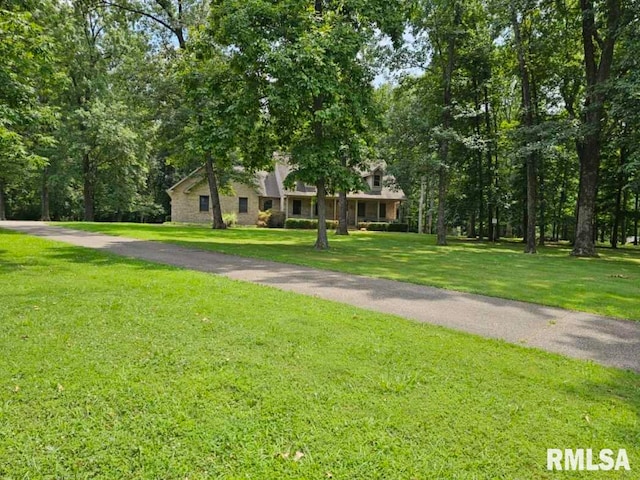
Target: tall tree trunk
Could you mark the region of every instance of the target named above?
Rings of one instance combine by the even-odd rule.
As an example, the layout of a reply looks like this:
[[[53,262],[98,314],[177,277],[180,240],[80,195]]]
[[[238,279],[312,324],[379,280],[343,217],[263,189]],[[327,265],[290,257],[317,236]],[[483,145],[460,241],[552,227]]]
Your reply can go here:
[[[437,245],[443,246],[447,245],[446,236],[447,233],[446,228],[446,222],[445,218],[446,206],[447,180],[448,182],[446,167],[445,165],[441,165],[438,171],[438,214],[436,230],[437,230]],[[445,140],[445,146],[448,146],[448,142]],[[448,156],[447,152],[444,154]]]
[[[604,95],[602,87],[609,79],[614,52],[615,43],[618,36],[621,16],[620,8],[621,0],[606,0],[606,37],[602,38],[596,25],[594,4],[593,0],[580,0],[582,16],[582,35],[584,51],[584,61],[587,86],[583,121],[585,128],[584,139],[578,147],[578,153],[580,161],[580,175],[576,222],[576,232],[574,246],[571,254],[575,256],[596,256],[594,236],[595,238],[596,201],[600,162],[601,136],[601,126],[604,115]]]
[[[44,167],[43,171],[41,189],[41,220],[47,222],[51,220],[50,213],[50,204],[48,167]]]
[[[339,210],[338,227],[336,231],[336,235],[348,235],[348,212],[347,191],[340,191],[338,194],[338,206]]]
[[[83,191],[84,213],[84,221],[91,222],[95,220],[95,170],[89,154],[83,154]]]
[[[476,164],[478,181],[477,192],[479,228],[479,240],[483,240],[484,232],[484,217],[485,213],[484,208],[484,178],[483,157],[483,153],[480,149],[475,152],[476,158]],[[478,93],[478,88],[477,81],[474,77],[473,81],[474,99],[474,106],[476,112],[480,110],[480,101]],[[482,135],[481,128],[481,122],[479,117],[475,115],[474,122],[475,133],[479,139]],[[491,223],[487,224],[488,236],[490,239],[491,233]]]
[[[564,209],[567,198],[566,192],[568,188],[568,162],[565,162],[563,172],[562,180],[562,184],[558,206],[557,217],[558,226],[555,239],[556,241],[560,239],[560,236],[563,240],[567,240],[566,235],[567,228],[567,224],[564,213]],[[562,235],[560,232],[560,226],[562,226]]]
[[[626,159],[626,151],[625,147],[621,147],[619,155],[619,167],[618,172],[616,193],[614,214],[613,217],[613,222],[611,236],[611,245],[613,249],[617,248],[619,236],[619,232],[621,220],[622,204],[622,193],[624,186],[624,166]]]
[[[487,155],[487,172],[488,176],[487,183],[488,188],[487,199],[487,210],[488,220],[489,240],[493,242],[497,241],[497,235],[498,225],[493,223],[493,219],[497,218],[496,205],[496,201],[494,193],[494,184],[497,180],[497,172],[494,172],[493,157],[494,143],[494,134],[492,127],[490,105],[487,86],[485,85],[483,90],[484,94],[483,105],[484,103],[484,114],[486,135],[490,140],[486,151]],[[496,170],[497,168],[497,155],[496,157]]]
[[[538,245],[543,247],[545,243],[546,228],[547,229],[545,212],[546,206],[544,192],[544,184],[545,180],[544,171],[544,164],[541,158],[539,166],[539,191],[538,189],[539,197],[539,221],[540,235]]]
[[[484,180],[483,175],[482,154],[481,150],[476,153],[476,161],[478,168],[478,183],[479,181],[478,190],[478,219],[479,223],[478,234],[479,240],[482,241],[484,237],[484,218],[485,213],[484,208]],[[487,226],[487,229],[491,229],[490,222]],[[478,129],[477,134],[480,135],[479,128]]]
[[[433,216],[435,204],[434,191],[433,187],[430,182],[428,186],[428,197],[427,220],[427,226],[426,224],[428,234],[433,234]]]
[[[638,246],[639,234],[638,226],[639,220],[639,201],[640,193],[636,192],[635,195],[635,207],[634,211],[635,215],[634,220],[634,243],[633,241],[634,246]]]
[[[212,155],[207,152],[205,165],[211,201],[212,213],[212,229],[225,229],[228,227],[223,220],[219,192],[218,181],[213,161]]]
[[[628,227],[627,208],[629,201],[629,189],[624,189],[622,199],[621,229],[622,234],[621,241],[622,245],[626,245],[627,241]]]
[[[336,235],[348,235],[348,210],[347,191],[343,190],[338,193],[338,226],[336,231]],[[347,158],[346,155],[341,158],[341,164],[345,171],[349,171],[348,170]]]
[[[418,234],[424,234],[424,215],[425,199],[426,179],[424,175],[421,178],[421,185],[419,201],[418,224]]]
[[[0,221],[5,221],[6,219],[6,213],[5,192],[5,186],[4,181],[0,180]]]
[[[457,2],[453,7],[455,11],[452,31],[449,34],[447,42],[447,51],[446,64],[443,69],[443,110],[442,114],[443,136],[440,140],[439,150],[440,164],[438,171],[438,209],[437,232],[437,245],[443,246],[447,244],[446,238],[447,230],[446,232],[447,224],[445,216],[446,212],[446,198],[448,186],[448,174],[447,170],[449,161],[449,131],[452,126],[452,81],[455,65],[456,41],[457,29],[461,22],[461,17],[462,13]]]
[[[323,174],[316,180],[318,217],[318,223],[317,236],[315,246],[315,250],[325,250],[329,249],[326,225],[326,176]],[[314,116],[313,125],[314,139],[317,147],[321,147],[323,143],[324,137],[322,122],[319,117],[318,113],[322,111],[324,107],[324,101],[322,96],[318,95],[313,97],[313,108]],[[323,0],[314,0],[314,9],[316,18],[322,18],[323,14]]]
[[[318,231],[315,246],[315,250],[325,250],[329,249],[326,225],[326,185],[325,178],[323,177],[316,182],[317,194],[318,224]]]
[[[476,238],[476,212],[477,211],[473,210],[469,219],[468,227],[467,238],[474,239]]]
[[[527,222],[526,224],[525,253],[536,254],[536,216],[537,174],[536,157],[534,153],[528,153],[526,160],[526,177],[527,193],[526,211]],[[525,128],[530,129],[534,124],[532,97],[530,82],[530,75],[526,61],[523,42],[516,10],[512,5],[512,24],[514,31],[521,83],[522,105],[524,111],[523,117]]]

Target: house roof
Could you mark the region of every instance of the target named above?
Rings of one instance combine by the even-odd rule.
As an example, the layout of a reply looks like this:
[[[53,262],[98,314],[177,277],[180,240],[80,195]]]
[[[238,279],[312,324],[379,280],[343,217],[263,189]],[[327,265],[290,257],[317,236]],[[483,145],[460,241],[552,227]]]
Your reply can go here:
[[[293,169],[286,163],[286,159],[282,156],[277,156],[273,170],[256,172],[256,184],[258,196],[279,198],[283,196],[300,197],[312,197],[316,195],[316,188],[298,181],[294,188],[285,189],[284,182]],[[389,188],[389,185],[393,184],[393,177],[386,175],[383,179],[381,189],[350,193],[349,198],[360,199],[401,200],[407,199],[401,190]],[[199,167],[167,190],[170,195],[177,188],[186,184],[185,193],[205,179],[204,167]],[[383,170],[383,165],[378,163],[370,170],[360,172],[363,178],[371,177],[376,171]]]

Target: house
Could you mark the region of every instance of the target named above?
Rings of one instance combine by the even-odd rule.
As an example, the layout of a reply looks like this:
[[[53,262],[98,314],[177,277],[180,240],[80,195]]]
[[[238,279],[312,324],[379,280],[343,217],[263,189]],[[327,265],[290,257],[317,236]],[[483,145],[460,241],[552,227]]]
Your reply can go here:
[[[254,186],[232,181],[232,195],[221,195],[220,200],[223,214],[235,213],[239,225],[256,225],[259,211],[284,212],[285,218],[317,218],[316,188],[299,182],[292,188],[284,188],[284,181],[291,170],[289,166],[282,162],[277,162],[271,172],[261,171],[256,173]],[[361,221],[377,221],[388,222],[398,219],[400,203],[406,198],[401,191],[389,188],[392,178],[384,174],[382,165],[362,173],[363,181],[367,187],[366,191],[348,194],[348,224],[354,226]],[[197,223],[207,223],[211,221],[211,205],[208,185],[204,168],[202,166],[167,190],[171,200],[171,218],[174,222]],[[327,219],[338,219],[338,202],[337,195],[326,195]]]

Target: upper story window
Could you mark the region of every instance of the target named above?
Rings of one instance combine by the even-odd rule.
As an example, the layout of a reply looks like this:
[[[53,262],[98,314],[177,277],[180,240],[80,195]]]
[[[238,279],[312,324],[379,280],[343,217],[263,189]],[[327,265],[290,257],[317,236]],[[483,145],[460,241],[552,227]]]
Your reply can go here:
[[[239,197],[239,213],[247,213],[248,211],[248,198],[246,197]]]
[[[381,184],[382,178],[380,174],[375,174],[373,177],[373,187],[381,188]]]
[[[206,196],[202,195],[204,196],[199,196],[199,211],[202,212],[208,212],[209,210],[209,196]]]

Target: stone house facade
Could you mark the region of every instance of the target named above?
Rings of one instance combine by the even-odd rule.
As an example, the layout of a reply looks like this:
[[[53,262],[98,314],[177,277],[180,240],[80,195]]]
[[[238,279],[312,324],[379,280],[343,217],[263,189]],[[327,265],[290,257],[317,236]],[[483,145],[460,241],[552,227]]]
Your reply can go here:
[[[256,173],[253,185],[232,181],[230,194],[220,196],[221,205],[223,214],[235,213],[239,225],[256,225],[259,211],[284,212],[286,218],[317,218],[316,188],[298,182],[294,188],[284,188],[284,181],[291,170],[289,166],[278,161],[271,172],[263,171]],[[400,203],[406,199],[402,191],[391,189],[388,185],[392,183],[390,177],[385,175],[382,165],[362,174],[363,182],[366,186],[366,191],[348,194],[348,224],[354,226],[361,221],[377,221],[390,222],[398,219]],[[194,223],[209,223],[211,219],[211,203],[204,168],[199,168],[167,190],[171,199],[171,220],[175,222]],[[328,195],[326,202],[327,219],[338,219],[338,202],[337,195]]]

